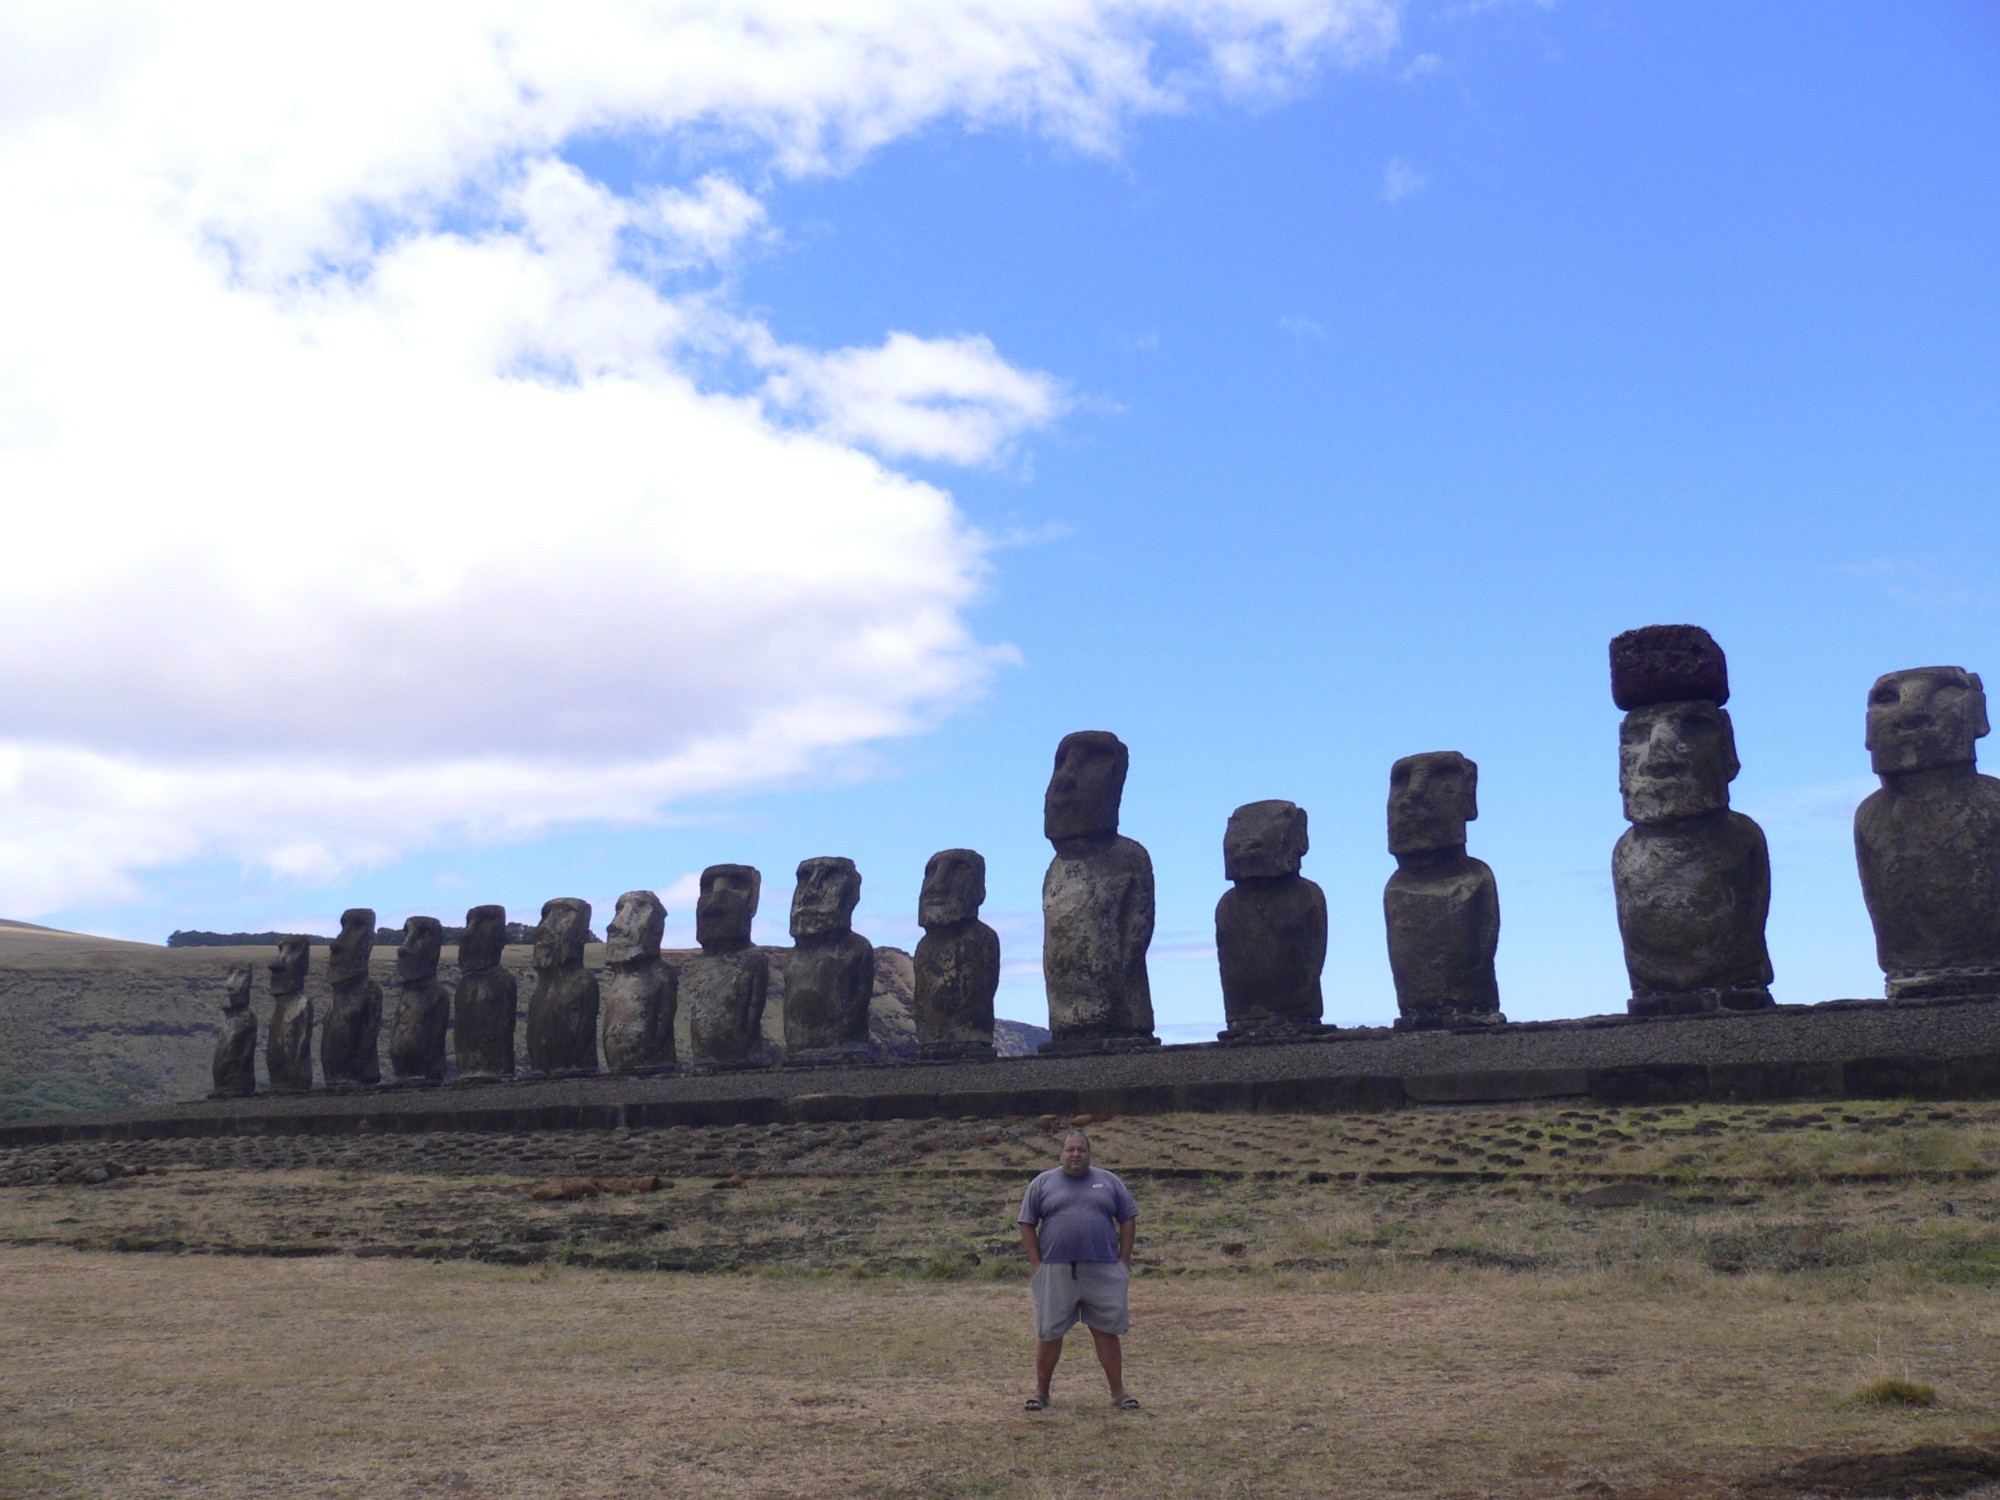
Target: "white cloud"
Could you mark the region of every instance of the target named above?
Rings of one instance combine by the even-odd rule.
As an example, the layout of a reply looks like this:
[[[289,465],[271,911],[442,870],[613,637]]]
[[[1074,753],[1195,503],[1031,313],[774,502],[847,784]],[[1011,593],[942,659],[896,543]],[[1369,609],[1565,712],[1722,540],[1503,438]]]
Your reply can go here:
[[[812,351],[733,309],[716,269],[769,230],[762,192],[778,175],[845,170],[876,146],[940,119],[1027,125],[1084,150],[1109,150],[1132,119],[1200,96],[1253,97],[1295,87],[1323,57],[1370,57],[1393,37],[1393,7],[1375,0],[886,0],[864,8],[800,4],[350,6],[333,22],[291,6],[79,4],[0,11],[0,516],[13,564],[0,598],[0,910],[23,916],[131,891],[144,870],[218,852],[310,881],[448,837],[516,837],[559,821],[645,819],[673,799],[808,772],[864,743],[917,730],[978,692],[1004,651],[973,639],[962,613],[983,585],[985,545],[942,491],[885,465],[901,457],[988,464],[1066,408],[1058,381],[1014,366],[984,337],[889,333],[876,348]],[[583,136],[668,139],[733,163],[622,196],[561,157]],[[733,362],[753,373],[733,390],[699,374]]]
[[[710,172],[688,189],[654,189],[645,196],[642,212],[633,221],[660,239],[669,265],[679,267],[723,261],[740,241],[762,227],[766,217],[765,205],[723,173]]]
[[[1426,175],[1401,157],[1390,159],[1384,170],[1381,193],[1385,202],[1396,203],[1422,190],[1429,183]]]
[[[1068,400],[1053,378],[1009,366],[987,338],[924,339],[896,331],[878,348],[815,352],[773,348],[764,359],[776,368],[763,389],[774,407],[804,412],[821,430],[838,439],[859,443],[892,458],[916,457],[971,465],[989,460],[1023,434],[1049,422],[1064,410]]]

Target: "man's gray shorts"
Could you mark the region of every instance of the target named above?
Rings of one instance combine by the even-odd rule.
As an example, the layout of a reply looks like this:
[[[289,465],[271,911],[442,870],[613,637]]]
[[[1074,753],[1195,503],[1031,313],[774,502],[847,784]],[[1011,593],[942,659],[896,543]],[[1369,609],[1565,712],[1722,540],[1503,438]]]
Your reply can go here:
[[[1129,1271],[1122,1262],[1058,1262],[1045,1260],[1031,1278],[1037,1339],[1044,1341],[1060,1340],[1080,1319],[1087,1327],[1122,1337],[1129,1329]]]

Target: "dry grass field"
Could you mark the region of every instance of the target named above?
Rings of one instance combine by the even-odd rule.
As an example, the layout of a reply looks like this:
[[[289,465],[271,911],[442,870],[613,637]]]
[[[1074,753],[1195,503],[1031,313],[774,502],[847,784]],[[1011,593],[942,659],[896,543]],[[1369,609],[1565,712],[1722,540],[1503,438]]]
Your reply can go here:
[[[1063,1120],[952,1121],[568,1134],[172,1142],[0,1151],[0,1318],[9,1354],[0,1399],[0,1495],[620,1496],[625,1495],[1746,1497],[2000,1495],[2000,1105],[1847,1104],[1780,1107],[1430,1109],[1352,1117],[1167,1116],[1092,1122],[1099,1163],[1127,1174],[1143,1207],[1127,1379],[1145,1410],[1113,1413],[1080,1334],[1059,1376],[1051,1413],[1024,1414],[1031,1347],[1013,1212],[1028,1173],[1051,1161]]]

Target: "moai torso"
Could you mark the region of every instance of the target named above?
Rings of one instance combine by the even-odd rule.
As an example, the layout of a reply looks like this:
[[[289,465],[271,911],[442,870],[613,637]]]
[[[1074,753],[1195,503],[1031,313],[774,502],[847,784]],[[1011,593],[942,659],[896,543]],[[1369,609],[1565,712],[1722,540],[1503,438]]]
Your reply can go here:
[[[1486,863],[1460,853],[1431,860],[1409,859],[1390,877],[1383,894],[1392,974],[1401,1018],[1415,1024],[1501,1019],[1494,964],[1500,919],[1496,880]]]
[[[1977,773],[1975,741],[1989,729],[1980,677],[1955,667],[1917,669],[1886,675],[1871,689],[1867,744],[1882,786],[1861,804],[1855,816],[1855,845],[1863,893],[1873,924],[1887,995],[1901,1000],[2000,993],[2000,780]]]
[[[228,971],[222,1030],[212,1060],[212,1097],[240,1097],[255,1094],[256,1015],[250,1006],[251,970],[248,964],[236,964]]]
[[[505,940],[505,909],[499,906],[480,906],[467,911],[465,932],[459,947],[460,977],[456,992],[453,1030],[458,1077],[467,1081],[509,1077],[515,1072],[515,1047],[518,1018],[518,984],[515,976],[501,965]]]
[[[1688,1014],[1769,1007],[1772,972],[1764,935],[1770,892],[1769,858],[1762,832],[1752,820],[1729,809],[1729,786],[1739,769],[1730,717],[1722,706],[1728,696],[1726,664],[1719,647],[1697,626],[1656,626],[1620,635],[1611,647],[1614,700],[1627,711],[1620,733],[1620,786],[1630,827],[1613,850],[1613,881],[1635,1015]]]
[[[689,1016],[689,1063],[698,1069],[750,1066],[761,1061],[762,1023],[769,983],[769,956],[751,944],[751,926],[757,907],[762,879],[754,867],[718,864],[703,871],[697,910],[697,939],[703,951],[684,966],[680,979],[680,999]]]
[[[557,898],[544,905],[535,948],[536,984],[528,1006],[527,1043],[529,1068],[536,1073],[559,1076],[578,1076],[596,1072],[600,993],[597,978],[584,968],[583,951],[589,932],[591,904],[578,898]]]
[[[1156,1044],[1146,958],[1154,926],[1154,878],[1148,851],[1116,831],[1127,761],[1125,746],[1109,733],[1083,730],[1062,740],[1045,800],[1045,833],[1056,850],[1043,884],[1044,943],[1043,960],[1054,1051]]]
[[[1399,865],[1383,890],[1390,962],[1399,1008],[1398,1030],[1502,1022],[1494,964],[1500,924],[1497,884],[1488,865],[1466,854],[1467,823],[1477,818],[1477,765],[1459,752],[1446,751],[1403,757],[1392,766],[1388,814],[1389,846]]]
[[[994,1000],[1000,976],[1000,946],[997,932],[977,918],[985,893],[985,861],[976,851],[957,849],[938,852],[927,864],[918,913],[926,934],[918,942],[914,957],[914,1017],[920,1056],[933,1059],[990,1058],[994,1053]]]
[[[1636,1004],[1643,998],[1661,999],[1660,1013],[1714,1009],[1698,1001],[1682,1005],[1668,997],[1710,991],[1741,991],[1752,1002],[1773,977],[1763,932],[1771,893],[1766,840],[1755,821],[1727,809],[1692,818],[1629,828],[1614,848],[1613,881],[1626,961]]]
[[[874,988],[874,950],[868,940],[852,931],[851,920],[862,882],[852,860],[836,857],[806,859],[798,868],[791,919],[794,946],[785,967],[784,1026],[788,1061],[840,1060],[865,1057],[868,1045],[869,1002]]]
[[[398,1082],[437,1083],[445,1076],[447,1031],[450,1023],[451,991],[436,977],[441,951],[441,925],[435,917],[410,917],[397,956],[398,1003],[390,1041],[391,1067]]]
[[[761,1029],[769,981],[769,957],[760,948],[748,947],[733,951],[705,952],[687,962],[681,978],[681,998],[689,1013],[691,1061],[699,1065],[736,1066],[758,1062],[762,1038]]]
[[[1227,1026],[1218,1039],[1236,1041],[1313,1034],[1324,1030],[1321,976],[1327,949],[1327,910],[1322,890],[1298,872],[1308,846],[1306,812],[1289,801],[1272,800],[1240,806],[1229,819],[1224,844],[1226,876],[1235,883],[1219,900],[1215,914],[1217,955]]]
[[[669,1067],[675,1062],[676,975],[661,963],[660,946],[667,912],[655,893],[640,890],[622,895],[606,935],[606,970],[602,985],[602,1044],[605,1068],[618,1072],[651,1071]]]
[[[1083,841],[1066,841],[1047,869],[1042,895],[1045,929],[1043,960],[1052,1031],[1057,1039],[1151,1034],[1153,1018],[1146,956],[1154,926],[1154,876],[1148,851],[1131,839],[1115,835],[1098,847],[1086,847]]]
[[[351,909],[342,915],[340,932],[329,949],[328,976],[331,992],[322,1028],[321,1069],[329,1088],[354,1088],[372,1086],[380,1080],[380,1030],[383,990],[368,974],[377,918],[371,909]]]
[[[312,1003],[304,989],[310,948],[305,937],[287,936],[278,945],[279,956],[269,966],[273,1013],[266,1044],[267,1071],[273,1092],[306,1092],[313,1087],[311,1048],[314,1016]]]

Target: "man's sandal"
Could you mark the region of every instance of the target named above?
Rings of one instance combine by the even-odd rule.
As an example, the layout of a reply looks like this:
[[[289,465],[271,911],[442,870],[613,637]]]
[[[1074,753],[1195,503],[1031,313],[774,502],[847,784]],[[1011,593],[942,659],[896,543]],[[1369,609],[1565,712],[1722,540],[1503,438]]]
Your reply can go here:
[[[1047,1398],[1036,1396],[1030,1396],[1024,1403],[1024,1410],[1028,1412],[1039,1412],[1045,1410],[1051,1403]]]
[[[1114,1409],[1135,1411],[1141,1409],[1141,1403],[1134,1397],[1127,1395],[1114,1402]]]

